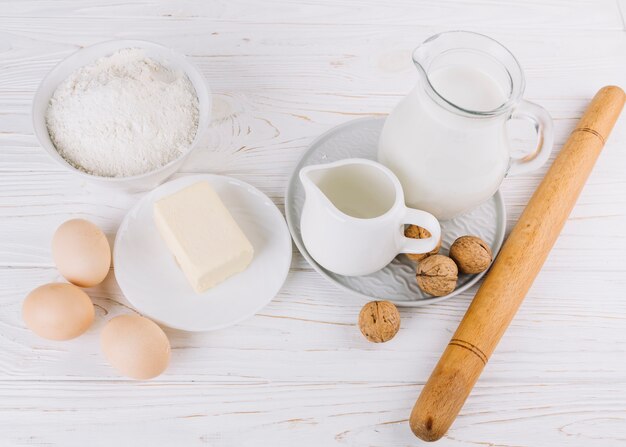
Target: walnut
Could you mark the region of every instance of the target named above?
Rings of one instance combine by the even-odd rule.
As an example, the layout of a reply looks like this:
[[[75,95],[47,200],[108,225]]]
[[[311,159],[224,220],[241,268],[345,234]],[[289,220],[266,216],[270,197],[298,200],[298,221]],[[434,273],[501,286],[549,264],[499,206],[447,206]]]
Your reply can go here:
[[[426,229],[415,225],[410,225],[406,228],[404,233],[406,237],[416,239],[423,239],[427,238],[431,236],[430,232]],[[441,247],[441,238],[437,245],[434,249],[427,253],[419,254],[405,254],[408,258],[416,262],[419,262],[427,257],[438,253]]]
[[[373,301],[366,304],[359,313],[359,327],[363,335],[370,341],[376,343],[385,342],[392,339],[398,331],[400,326],[400,315],[395,305],[388,301]]]
[[[462,236],[454,241],[449,251],[449,255],[456,263],[460,271],[467,274],[474,274],[482,272],[489,267],[493,259],[492,252],[490,248],[484,241],[477,237],[471,236]]]
[[[418,264],[416,275],[418,285],[421,290],[433,296],[443,296],[452,292],[456,287],[458,275],[458,270],[457,266],[453,260],[446,256],[437,254],[428,257]]]

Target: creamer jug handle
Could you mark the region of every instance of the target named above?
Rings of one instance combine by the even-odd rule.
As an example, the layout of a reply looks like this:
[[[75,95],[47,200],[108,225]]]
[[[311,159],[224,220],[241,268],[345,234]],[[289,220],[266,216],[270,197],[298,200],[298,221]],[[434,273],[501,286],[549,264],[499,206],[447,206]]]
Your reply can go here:
[[[553,124],[552,118],[544,108],[534,103],[523,100],[514,108],[510,119],[521,119],[529,121],[534,125],[537,136],[537,145],[534,151],[520,158],[511,158],[511,160],[507,175],[515,175],[532,171],[541,167],[549,158],[552,151],[554,139]]]
[[[402,239],[401,253],[419,254],[426,253],[434,249],[438,244],[441,237],[441,229],[438,220],[431,214],[427,212],[406,207],[402,224],[411,224],[416,225],[425,229],[432,235],[428,238],[420,239],[407,238],[403,234]]]

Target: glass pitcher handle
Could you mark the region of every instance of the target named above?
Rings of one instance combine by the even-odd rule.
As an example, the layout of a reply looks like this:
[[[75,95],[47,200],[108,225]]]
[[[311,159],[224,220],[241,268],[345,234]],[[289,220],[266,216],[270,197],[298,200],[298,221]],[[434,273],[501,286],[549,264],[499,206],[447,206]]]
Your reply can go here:
[[[522,100],[513,111],[510,119],[523,119],[529,121],[534,125],[537,135],[537,145],[534,151],[520,158],[512,158],[511,162],[507,175],[515,175],[532,171],[539,168],[549,159],[553,146],[554,141],[553,122],[551,117],[547,111],[542,107],[534,103],[524,100]]]

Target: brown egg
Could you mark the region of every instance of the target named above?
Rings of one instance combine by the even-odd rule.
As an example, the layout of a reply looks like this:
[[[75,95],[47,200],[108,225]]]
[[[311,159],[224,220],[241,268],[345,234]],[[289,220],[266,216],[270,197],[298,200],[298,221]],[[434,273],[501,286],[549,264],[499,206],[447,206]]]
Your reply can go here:
[[[62,275],[70,282],[81,287],[90,287],[101,283],[108,274],[111,263],[111,250],[107,239],[103,232],[94,224],[84,219],[72,219],[62,224],[55,232],[52,243],[52,253],[55,264]]]
[[[91,326],[95,314],[94,307],[88,295],[81,289],[71,284],[63,283],[52,283],[38,287],[27,296],[23,304],[22,313],[23,319],[27,327],[41,337],[53,340],[66,340],[74,338],[82,334]]]
[[[103,329],[101,335],[101,347],[108,362],[119,372],[123,375],[131,378],[144,380],[158,376],[168,367],[170,355],[170,345],[167,336],[157,324],[146,318],[135,315],[121,315],[110,320]]]

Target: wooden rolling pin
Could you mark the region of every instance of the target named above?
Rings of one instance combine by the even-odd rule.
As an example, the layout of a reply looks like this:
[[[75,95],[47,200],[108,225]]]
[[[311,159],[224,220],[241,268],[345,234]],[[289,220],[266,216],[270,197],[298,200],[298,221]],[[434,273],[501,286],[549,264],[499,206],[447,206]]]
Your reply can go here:
[[[474,385],[529,289],[557,238],[581,191],[624,105],[625,97],[623,90],[615,86],[606,86],[597,93],[532,197],[493,264],[489,272],[416,402],[410,417],[410,426],[415,435],[426,441],[435,441],[441,438],[453,423]]]

